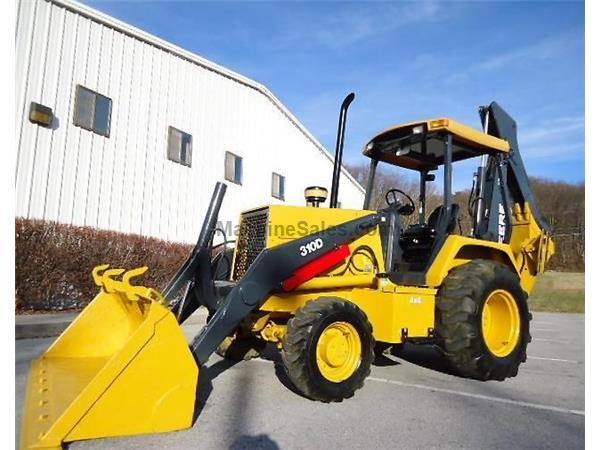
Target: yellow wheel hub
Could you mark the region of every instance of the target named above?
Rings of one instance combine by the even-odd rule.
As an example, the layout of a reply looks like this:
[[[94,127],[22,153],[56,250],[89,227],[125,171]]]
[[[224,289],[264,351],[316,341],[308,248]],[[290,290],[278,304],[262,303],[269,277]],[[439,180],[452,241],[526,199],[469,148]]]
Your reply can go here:
[[[346,322],[334,322],[324,329],[317,343],[316,355],[317,365],[323,377],[332,382],[339,383],[349,378],[359,366],[361,358],[361,344],[360,337],[356,329],[350,324]]]
[[[515,349],[520,337],[520,316],[518,306],[514,298],[509,292],[500,289],[492,292],[485,301],[482,314],[482,329],[484,341],[490,352],[497,357],[504,357],[508,355]]]

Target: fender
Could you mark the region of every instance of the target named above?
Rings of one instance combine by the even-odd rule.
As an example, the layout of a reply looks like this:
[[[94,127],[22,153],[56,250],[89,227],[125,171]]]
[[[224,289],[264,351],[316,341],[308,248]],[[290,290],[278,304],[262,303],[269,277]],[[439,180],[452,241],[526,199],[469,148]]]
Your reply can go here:
[[[456,267],[469,262],[475,259],[489,259],[498,261],[503,263],[517,274],[519,273],[517,263],[512,253],[510,245],[491,241],[485,241],[458,235],[449,235],[426,274],[426,284],[430,287],[439,287],[442,283],[450,270]]]

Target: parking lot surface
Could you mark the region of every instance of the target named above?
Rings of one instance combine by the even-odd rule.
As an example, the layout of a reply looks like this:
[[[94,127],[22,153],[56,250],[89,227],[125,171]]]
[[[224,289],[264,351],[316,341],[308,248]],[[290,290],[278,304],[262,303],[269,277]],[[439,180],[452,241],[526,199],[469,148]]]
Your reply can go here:
[[[451,448],[497,449],[560,448],[576,449],[584,447],[584,315],[574,314],[534,313],[532,328],[533,341],[528,348],[528,361],[522,365],[517,377],[501,382],[482,382],[461,378],[451,374],[440,355],[430,347],[409,345],[397,356],[378,358],[365,385],[353,398],[340,403],[325,404],[308,400],[294,393],[285,376],[277,351],[266,351],[264,358],[236,364],[213,355],[201,372],[199,395],[200,414],[192,429],[174,433],[94,440],[70,444],[71,449],[295,449]],[[17,442],[28,368],[32,359],[40,355],[54,339],[25,339],[16,342],[16,386]],[[197,325],[184,327],[187,336],[192,337],[199,329]]]

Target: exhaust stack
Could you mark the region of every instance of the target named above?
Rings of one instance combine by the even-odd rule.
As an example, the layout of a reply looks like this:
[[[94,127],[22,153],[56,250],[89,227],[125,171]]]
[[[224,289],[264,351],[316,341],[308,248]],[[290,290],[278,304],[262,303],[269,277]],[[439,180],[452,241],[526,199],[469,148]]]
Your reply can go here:
[[[355,97],[355,93],[349,93],[344,100],[341,106],[339,118],[336,144],[336,148],[332,181],[330,204],[330,208],[336,208],[338,201],[338,191],[341,168],[345,130],[347,111],[349,106]]]

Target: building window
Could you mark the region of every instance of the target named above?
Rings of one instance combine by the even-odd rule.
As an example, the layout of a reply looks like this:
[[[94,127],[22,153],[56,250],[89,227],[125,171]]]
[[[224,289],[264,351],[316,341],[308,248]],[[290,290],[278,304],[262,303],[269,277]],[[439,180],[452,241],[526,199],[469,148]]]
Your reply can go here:
[[[285,177],[273,172],[272,175],[272,196],[283,201],[285,194]]]
[[[167,153],[168,159],[177,163],[190,167],[192,163],[192,137],[191,135],[169,125],[168,132],[168,146]]]
[[[242,185],[242,159],[241,157],[229,152],[226,152],[225,157],[225,179],[234,183]]]
[[[76,90],[74,120],[74,125],[78,126],[109,138],[110,130],[111,115],[112,105],[112,100],[107,97],[90,90],[80,85],[76,85]]]

